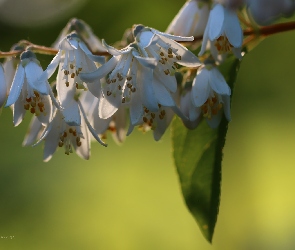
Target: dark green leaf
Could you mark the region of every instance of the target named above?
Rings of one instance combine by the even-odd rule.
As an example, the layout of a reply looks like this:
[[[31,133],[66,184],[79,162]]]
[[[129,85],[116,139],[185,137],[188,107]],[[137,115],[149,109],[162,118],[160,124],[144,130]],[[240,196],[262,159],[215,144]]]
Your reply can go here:
[[[219,127],[216,129],[210,129],[204,118],[195,130],[189,130],[185,128],[180,119],[176,118],[173,122],[172,127],[172,135],[174,159],[182,189],[182,192],[188,208],[196,220],[203,234],[208,241],[211,243],[218,214],[220,199],[221,172],[222,150],[224,146],[228,125],[227,118],[223,117]],[[237,72],[240,62],[236,59],[231,57],[224,63],[220,69],[231,88],[236,78]]]

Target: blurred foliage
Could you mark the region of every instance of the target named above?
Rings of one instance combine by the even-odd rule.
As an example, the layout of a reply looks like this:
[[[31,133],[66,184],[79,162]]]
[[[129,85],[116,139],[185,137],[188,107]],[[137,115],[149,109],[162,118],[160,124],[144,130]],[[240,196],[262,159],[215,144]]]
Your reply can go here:
[[[246,250],[250,249],[287,250],[295,248],[294,232],[295,228],[295,200],[293,195],[295,170],[295,126],[294,95],[295,91],[294,48],[295,32],[290,32],[265,39],[259,46],[244,57],[239,73],[232,105],[232,120],[229,124],[228,136],[224,150],[223,175],[220,210],[212,246],[207,243],[184,204],[171,155],[170,136],[168,132],[159,143],[154,142],[150,133],[143,135],[138,131],[128,137],[123,146],[116,146],[110,137],[108,149],[96,144],[92,144],[92,158],[88,161],[83,161],[75,155],[67,156],[60,149],[49,163],[42,163],[42,146],[31,148],[22,148],[21,144],[30,119],[29,114],[19,127],[13,129],[11,109],[3,109],[0,119],[1,162],[0,188],[0,249],[62,250],[67,249],[109,249],[113,250],[134,249],[170,249],[203,249]],[[88,2],[75,16],[87,22],[99,37],[105,38],[108,43],[113,43],[122,37],[125,29],[130,27],[135,23],[141,23],[164,31],[184,1],[145,1],[136,3],[132,1],[93,1]],[[11,45],[21,39],[28,39],[36,44],[50,45],[55,39],[68,20],[46,27],[30,29],[21,29],[0,24],[1,41],[0,49],[4,51],[9,49]],[[43,65],[52,58],[48,56],[41,56]],[[14,236],[6,239],[1,237]]]

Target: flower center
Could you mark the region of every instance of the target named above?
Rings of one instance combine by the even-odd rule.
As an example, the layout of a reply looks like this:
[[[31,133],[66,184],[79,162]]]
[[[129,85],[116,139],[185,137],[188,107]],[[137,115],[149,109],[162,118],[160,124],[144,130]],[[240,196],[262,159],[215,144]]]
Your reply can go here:
[[[215,42],[214,44],[216,47],[219,53],[219,54],[223,54],[229,52],[233,47],[228,40],[226,36],[221,35]]]
[[[203,117],[208,118],[210,120],[212,117],[212,115],[216,115],[218,112],[222,107],[223,105],[219,101],[215,94],[213,97],[209,97],[205,103],[201,106],[201,109],[203,113]]]
[[[161,104],[158,104],[159,110],[160,111],[154,112],[150,112],[145,106],[144,109],[144,114],[142,118],[143,121],[145,126],[149,127],[152,131],[153,130],[156,128],[156,120],[158,119],[163,120],[166,114],[166,111],[163,109],[162,108]],[[144,129],[144,126],[143,127]]]
[[[62,133],[59,138],[59,142],[58,145],[59,147],[63,147],[64,145],[65,150],[65,154],[69,155],[69,154],[73,152],[72,147],[72,143],[75,143],[77,147],[80,147],[82,145],[81,138],[81,137],[77,135],[76,129],[70,127]]]
[[[159,54],[161,58],[159,61],[163,66],[163,70],[165,74],[165,75],[169,75],[173,76],[175,73],[176,69],[180,68],[176,61],[179,60],[181,60],[181,56],[176,53],[176,51],[173,51],[171,47],[170,47],[166,50],[168,51],[162,50],[160,50]]]
[[[27,98],[26,99],[24,106],[25,111],[26,110],[30,110],[31,113],[37,115],[35,116],[39,116],[42,113],[45,117],[46,115],[44,104],[40,95],[35,89],[33,95]]]
[[[115,97],[118,95],[122,97],[122,103],[125,103],[130,101],[132,93],[136,92],[135,81],[134,83],[133,78],[131,75],[130,69],[126,77],[124,77],[122,73],[118,72],[113,78],[108,78],[106,82],[107,82],[106,89],[106,95]]]
[[[81,67],[77,69],[73,63],[70,63],[69,67],[68,68],[64,70],[64,79],[66,80],[65,83],[66,86],[69,87],[69,82],[68,77],[75,78],[76,83],[75,81],[76,87],[78,89],[85,89],[85,88],[82,82],[78,76],[79,76],[79,74],[82,70],[82,68]]]

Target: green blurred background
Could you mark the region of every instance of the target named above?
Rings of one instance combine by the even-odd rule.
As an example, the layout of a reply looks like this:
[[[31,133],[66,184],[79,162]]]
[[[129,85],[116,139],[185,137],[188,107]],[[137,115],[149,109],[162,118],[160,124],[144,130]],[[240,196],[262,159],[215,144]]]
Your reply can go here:
[[[166,133],[160,142],[154,142],[151,133],[142,134],[136,130],[121,147],[108,138],[108,149],[92,143],[92,155],[89,161],[82,160],[74,154],[67,156],[60,149],[49,163],[42,163],[42,145],[35,148],[22,148],[21,144],[30,120],[29,114],[19,127],[13,128],[11,109],[3,109],[0,119],[0,200],[0,249],[61,250],[67,249],[142,250],[184,250],[199,249],[246,250],[251,249],[284,250],[295,249],[295,195],[295,105],[294,100],[295,88],[295,31],[267,38],[244,58],[239,72],[232,105],[232,118],[224,151],[222,191],[220,211],[212,246],[206,242],[184,204],[171,154],[170,133]],[[27,24],[20,18],[21,13],[6,15],[23,27],[14,26],[1,20],[0,26],[0,50],[7,51],[17,40],[28,39],[34,43],[49,46],[55,39],[70,17],[81,18],[89,24],[97,35],[112,44],[121,38],[125,29],[137,22],[164,31],[185,1],[156,0],[144,1],[90,1],[51,0],[56,9],[69,5],[70,9],[64,9],[52,20],[43,22],[41,27],[33,27],[38,21]],[[31,0],[34,18],[42,18],[49,8],[35,10],[38,1]],[[45,65],[53,57],[43,56],[39,60]],[[4,3],[0,8],[0,14],[11,10]]]

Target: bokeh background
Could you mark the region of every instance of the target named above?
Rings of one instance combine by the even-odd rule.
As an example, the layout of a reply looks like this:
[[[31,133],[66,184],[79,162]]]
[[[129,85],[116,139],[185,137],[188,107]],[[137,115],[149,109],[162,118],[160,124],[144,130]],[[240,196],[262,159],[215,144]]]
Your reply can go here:
[[[74,154],[67,156],[60,149],[49,163],[42,163],[42,146],[31,148],[22,148],[21,144],[30,120],[29,114],[20,126],[13,128],[12,113],[9,108],[3,109],[0,121],[0,249],[61,250],[70,249],[139,250],[189,250],[193,249],[212,250],[246,250],[251,249],[286,250],[295,249],[295,104],[294,100],[295,92],[295,32],[288,32],[265,39],[252,51],[244,57],[238,77],[232,104],[232,118],[224,151],[222,190],[220,212],[212,245],[208,244],[202,236],[194,220],[185,207],[172,158],[172,151],[169,131],[165,134],[160,142],[154,142],[151,133],[142,134],[138,130],[129,136],[123,146],[117,146],[110,137],[108,149],[92,143],[92,155],[89,161],[82,160]],[[122,38],[123,31],[137,22],[164,31],[184,2],[165,0],[135,1],[55,0],[41,1],[1,0],[0,5],[0,49],[5,52],[18,40],[27,39],[37,44],[50,46],[71,17],[81,18],[88,23],[99,37],[111,44]],[[53,57],[43,55],[40,60],[44,67]]]

